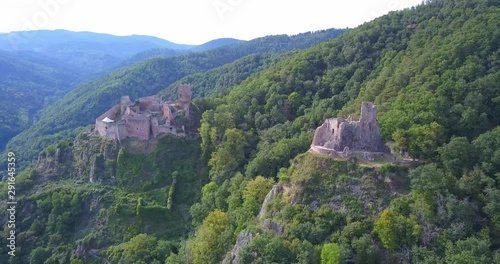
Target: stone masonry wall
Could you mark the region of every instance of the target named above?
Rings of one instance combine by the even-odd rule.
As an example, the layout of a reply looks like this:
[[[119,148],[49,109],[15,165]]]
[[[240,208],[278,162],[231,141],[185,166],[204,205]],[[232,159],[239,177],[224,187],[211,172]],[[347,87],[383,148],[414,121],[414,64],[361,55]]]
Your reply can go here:
[[[153,96],[149,96],[151,97],[147,97],[139,99],[140,105],[140,110],[143,111],[157,112],[161,112],[162,105],[161,100],[159,97]]]
[[[324,124],[317,128],[315,134],[312,145],[326,149],[331,149],[337,151],[352,150],[376,152],[390,153],[389,149],[384,145],[380,135],[380,130],[376,118],[377,111],[375,106],[371,103],[367,102],[363,102],[361,108],[361,117],[359,121],[351,121],[340,118],[327,119]]]
[[[111,119],[115,119],[118,114],[119,114],[121,109],[120,104],[117,104],[96,119],[96,121],[98,120],[100,121],[107,117]]]
[[[120,111],[120,105],[118,104],[113,107],[96,119],[95,128],[95,129],[101,136],[106,137],[108,136],[109,123],[103,122],[102,120],[106,117],[111,118],[109,119],[114,119],[116,116]]]
[[[126,116],[125,118],[126,126],[127,136],[130,137],[136,138],[140,140],[149,140],[151,136],[151,123],[149,118],[139,117]]]
[[[174,120],[176,116],[184,114],[188,120],[190,115],[191,93],[191,87],[188,85],[181,85],[178,89],[178,101],[174,103],[164,103],[160,97],[154,96],[140,98],[132,104],[129,96],[121,96],[120,103],[114,106],[96,119],[95,129],[100,136],[112,139],[119,140],[129,137],[145,141],[163,134],[184,135],[184,123],[176,124]],[[101,121],[107,117],[114,121],[108,123]]]

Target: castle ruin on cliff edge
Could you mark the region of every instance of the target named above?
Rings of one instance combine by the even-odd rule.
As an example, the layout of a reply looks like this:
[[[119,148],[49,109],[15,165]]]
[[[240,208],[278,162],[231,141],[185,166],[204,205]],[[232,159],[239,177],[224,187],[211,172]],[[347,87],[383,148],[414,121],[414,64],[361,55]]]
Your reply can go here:
[[[380,135],[380,129],[376,119],[377,111],[376,106],[369,102],[362,102],[361,107],[361,118],[351,115],[347,119],[341,118],[337,118],[327,119],[321,126],[316,129],[313,141],[311,145],[311,150],[318,153],[325,154],[335,157],[345,158],[356,157],[367,160],[388,159],[394,159],[390,153],[390,149],[384,145]]]
[[[191,99],[191,85],[183,84],[178,89],[178,100],[175,102],[165,102],[157,96],[144,97],[132,102],[129,96],[122,96],[119,104],[114,106],[95,120],[95,130],[100,136],[120,141],[126,138],[131,138],[145,141],[162,135],[169,134],[180,136],[184,136],[185,132],[183,120],[189,119],[190,115]]]

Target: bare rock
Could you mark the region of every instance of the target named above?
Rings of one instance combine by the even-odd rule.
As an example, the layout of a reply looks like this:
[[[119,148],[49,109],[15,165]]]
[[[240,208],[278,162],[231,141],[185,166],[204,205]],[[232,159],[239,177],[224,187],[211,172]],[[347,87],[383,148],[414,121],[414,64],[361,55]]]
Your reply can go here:
[[[285,225],[283,224],[277,223],[270,219],[266,219],[263,223],[262,226],[262,230],[267,231],[269,231],[281,236],[282,235],[284,235],[285,227]]]
[[[253,239],[253,235],[250,231],[245,229],[238,234],[236,242],[233,248],[230,253],[225,258],[222,262],[224,264],[241,263],[241,254],[243,249],[250,244]]]
[[[262,219],[265,215],[267,211],[267,207],[268,207],[270,201],[276,197],[283,189],[280,185],[274,185],[270,191],[266,196],[261,207],[261,209],[258,215],[258,219]]]

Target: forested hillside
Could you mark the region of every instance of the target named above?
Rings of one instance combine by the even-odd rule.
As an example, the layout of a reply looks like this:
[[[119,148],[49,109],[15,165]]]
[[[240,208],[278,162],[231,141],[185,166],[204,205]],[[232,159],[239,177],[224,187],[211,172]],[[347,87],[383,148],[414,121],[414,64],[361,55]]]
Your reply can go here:
[[[68,69],[67,65],[57,63],[45,57],[29,53],[16,53],[0,52],[0,71],[2,74],[0,81],[0,150],[2,151],[9,140],[16,135],[33,124],[38,111],[52,103],[58,98],[62,97],[79,78],[78,72]]]
[[[74,135],[73,130],[80,126],[86,126],[94,123],[95,118],[118,102],[119,98],[123,95],[129,95],[132,99],[156,94],[174,82],[188,75],[207,71],[224,65],[251,54],[277,52],[305,48],[328,39],[334,38],[346,30],[331,29],[314,33],[306,33],[293,36],[271,36],[250,41],[240,44],[224,46],[217,49],[170,58],[154,59],[122,69],[116,71],[104,77],[84,84],[74,89],[58,102],[44,111],[41,115],[39,122],[11,140],[7,147],[11,151],[16,151],[26,159],[20,165],[26,164],[37,156],[38,152],[47,146]]]
[[[239,49],[253,42],[230,46],[210,52],[169,59],[154,60],[123,70],[75,91],[57,106],[44,114],[45,121],[23,139],[46,144],[36,135],[68,131],[94,117],[87,112],[101,111],[100,104],[112,104],[122,91],[137,96],[159,92],[168,99],[171,89],[159,81],[204,83],[216,90],[198,90],[194,108],[205,111],[201,120],[200,138],[179,139],[168,137],[160,139],[154,153],[142,155],[128,153],[117,143],[82,132],[75,141],[68,140],[50,146],[41,153],[40,162],[32,165],[19,176],[19,211],[24,215],[18,240],[27,250],[9,261],[16,263],[269,263],[500,263],[500,26],[500,2],[491,0],[432,0],[414,8],[390,13],[308,49],[276,55],[252,55],[214,70],[206,66],[243,52],[227,53],[228,47]],[[374,101],[378,108],[378,119],[385,142],[392,141],[395,154],[407,152],[412,159],[401,163],[366,164],[357,159],[341,160],[308,151],[315,128],[328,118],[358,113],[360,101]],[[175,81],[164,72],[168,65],[177,67]],[[96,89],[99,97],[88,96],[90,89]],[[8,206],[0,200],[0,209]],[[64,113],[62,105],[72,110]]]
[[[237,44],[245,41],[229,38],[229,39],[223,38],[225,39],[219,39],[213,40],[203,44],[186,49],[159,48],[147,50],[139,53],[126,60],[121,63],[119,67],[124,67],[132,65],[149,59],[158,58],[165,58],[172,57],[195,52],[200,51],[206,51],[212,49],[218,48],[226,45]]]
[[[500,8],[496,1],[430,1],[417,9],[393,13],[361,26],[337,38],[302,52],[274,66],[234,88],[222,99],[207,100],[219,105],[204,114],[200,131],[204,156],[210,167],[211,184],[206,185],[201,202],[191,208],[196,233],[177,255],[169,257],[168,263],[180,263],[184,260],[201,263],[222,261],[235,242],[234,255],[225,260],[238,259],[244,262],[285,263],[341,263],[353,261],[357,263],[491,263],[500,261],[497,202],[499,162],[499,78]],[[395,148],[407,152],[424,164],[410,170],[387,165],[378,169],[360,168],[354,164],[326,159],[309,154],[295,157],[309,148],[313,129],[329,117],[356,113],[362,100],[373,100],[379,107],[379,119],[385,139],[395,141]],[[266,193],[257,191],[271,186],[265,179],[278,180],[278,185],[267,203],[269,212],[256,218]]]
[[[253,54],[237,60],[233,62],[206,72],[189,75],[173,83],[159,93],[158,95],[166,100],[175,100],[177,97],[177,89],[179,85],[187,83],[192,84],[192,90],[193,98],[202,98],[211,95],[217,97],[226,94],[230,88],[236,86],[254,74],[256,74],[292,55],[293,51],[289,53],[278,53],[280,54],[271,53]]]
[[[222,46],[236,44],[245,42],[245,41],[232,38],[222,38],[218,39],[215,39],[200,45],[193,48],[192,49],[192,50],[199,51],[204,51],[220,47]]]
[[[40,162],[35,164],[28,170],[17,176],[16,191],[19,211],[18,216],[23,216],[22,220],[16,222],[18,252],[16,258],[9,258],[5,249],[1,249],[0,263],[75,263],[105,263],[108,258],[110,263],[117,263],[121,260],[130,263],[141,260],[147,263],[159,263],[154,260],[163,262],[168,255],[178,251],[179,243],[190,231],[190,220],[189,207],[198,199],[202,185],[207,181],[208,167],[201,162],[200,141],[166,137],[158,141],[158,148],[152,153],[145,155],[130,154],[125,151],[114,141],[84,132],[79,135],[75,141],[65,141],[47,148],[42,154]],[[6,199],[2,199],[0,206],[4,208]],[[0,182],[2,189],[7,188],[5,182]],[[0,222],[6,224],[3,217]],[[146,245],[151,248],[141,249]]]

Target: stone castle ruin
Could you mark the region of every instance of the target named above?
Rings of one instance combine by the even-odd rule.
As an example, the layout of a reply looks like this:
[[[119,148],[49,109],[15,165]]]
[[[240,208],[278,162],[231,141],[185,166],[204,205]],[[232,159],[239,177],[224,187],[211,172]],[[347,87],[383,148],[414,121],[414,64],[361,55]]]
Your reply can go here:
[[[377,111],[376,106],[368,101],[361,104],[361,118],[351,115],[347,119],[337,118],[327,119],[321,126],[316,129],[313,141],[311,145],[311,150],[318,153],[327,154],[336,157],[348,158],[354,156],[369,160],[381,159],[391,157],[389,148],[385,146],[381,138],[379,125],[376,119]]]
[[[114,106],[109,110],[97,118],[95,124],[95,130],[100,136],[120,141],[126,138],[132,138],[144,141],[156,138],[161,135],[170,134],[182,136],[186,133],[182,121],[184,119],[189,119],[190,115],[191,99],[191,86],[185,84],[178,87],[178,100],[175,102],[163,102],[161,98],[154,96],[140,98],[135,101],[131,101],[129,96],[125,96],[121,97],[120,103]]]

